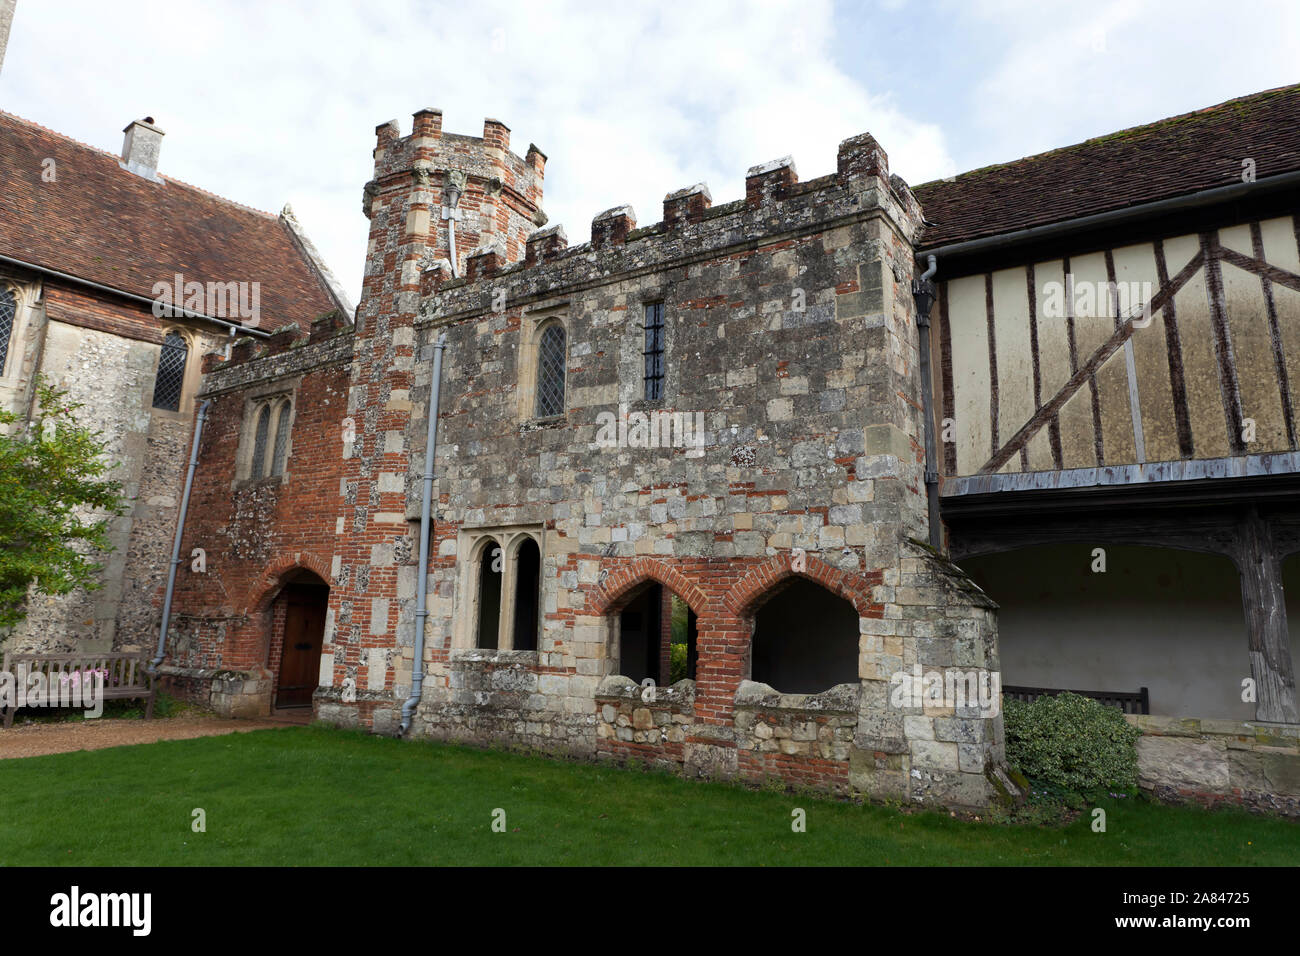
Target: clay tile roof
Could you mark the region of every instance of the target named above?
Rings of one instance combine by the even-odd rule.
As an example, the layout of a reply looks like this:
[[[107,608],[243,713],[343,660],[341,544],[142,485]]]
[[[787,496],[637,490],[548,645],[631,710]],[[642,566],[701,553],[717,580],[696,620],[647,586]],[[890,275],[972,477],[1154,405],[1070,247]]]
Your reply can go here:
[[[119,166],[119,156],[90,147],[0,110],[0,254],[152,299],[155,282],[173,282],[179,272],[187,282],[260,282],[261,329],[270,330],[292,321],[303,326],[337,306],[318,273],[299,249],[288,226],[276,216],[245,207],[160,174],[165,183],[152,182]],[[56,181],[47,183],[42,177],[47,157],[55,160]]]
[[[1196,111],[1019,160],[962,174],[952,182],[934,181],[913,189],[931,226],[927,226],[920,247],[927,248],[1052,223],[1242,182],[1243,160],[1253,159],[1256,179],[1300,169],[1300,84],[1262,92]]]

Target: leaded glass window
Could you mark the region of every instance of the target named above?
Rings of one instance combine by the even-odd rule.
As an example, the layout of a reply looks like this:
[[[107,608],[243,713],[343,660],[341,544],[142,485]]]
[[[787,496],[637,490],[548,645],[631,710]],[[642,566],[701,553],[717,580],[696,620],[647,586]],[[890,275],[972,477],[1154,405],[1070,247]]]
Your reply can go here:
[[[266,453],[269,434],[271,409],[269,405],[263,405],[258,415],[255,433],[250,477],[257,479],[263,477],[265,473]]]
[[[185,337],[174,331],[167,334],[161,349],[153,399],[153,408],[178,412],[183,387],[188,348]]]
[[[286,401],[280,407],[277,419],[271,475],[276,476],[283,475],[289,434],[290,403]]]
[[[565,409],[565,372],[566,356],[565,331],[562,325],[552,324],[542,332],[538,353],[538,368],[536,390],[536,416],[541,417],[553,416],[563,414]]]
[[[648,400],[658,400],[663,398],[664,364],[664,339],[663,302],[646,304],[645,309],[644,382],[644,397]]]
[[[7,355],[15,323],[16,309],[16,297],[10,289],[0,288],[0,375],[5,371]]]

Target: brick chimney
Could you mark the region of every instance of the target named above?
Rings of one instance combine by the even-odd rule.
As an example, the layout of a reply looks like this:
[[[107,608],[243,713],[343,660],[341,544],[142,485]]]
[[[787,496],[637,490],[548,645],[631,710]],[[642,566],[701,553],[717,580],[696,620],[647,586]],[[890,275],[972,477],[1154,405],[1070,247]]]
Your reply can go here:
[[[163,131],[157,128],[152,117],[146,117],[142,120],[133,121],[124,128],[124,140],[121,166],[126,169],[143,177],[161,183],[157,170]]]

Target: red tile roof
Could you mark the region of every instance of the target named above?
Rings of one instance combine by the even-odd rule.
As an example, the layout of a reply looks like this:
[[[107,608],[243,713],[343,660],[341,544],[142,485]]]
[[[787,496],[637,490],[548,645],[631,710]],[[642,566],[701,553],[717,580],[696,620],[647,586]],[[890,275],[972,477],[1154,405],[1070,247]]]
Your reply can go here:
[[[246,207],[160,174],[163,183],[153,182],[120,167],[118,156],[83,144],[0,110],[0,254],[152,299],[155,282],[172,282],[179,272],[187,282],[260,282],[260,328],[270,330],[291,321],[306,328],[313,319],[337,306],[313,265],[298,248],[289,228],[276,216]],[[56,181],[43,181],[46,158],[55,160]]]
[[[1243,160],[1253,159],[1256,179],[1300,169],[1300,84],[1238,98],[1215,106],[1011,162],[962,174],[952,182],[934,181],[914,188],[929,225],[920,242],[922,249],[1070,219],[1242,182]]]

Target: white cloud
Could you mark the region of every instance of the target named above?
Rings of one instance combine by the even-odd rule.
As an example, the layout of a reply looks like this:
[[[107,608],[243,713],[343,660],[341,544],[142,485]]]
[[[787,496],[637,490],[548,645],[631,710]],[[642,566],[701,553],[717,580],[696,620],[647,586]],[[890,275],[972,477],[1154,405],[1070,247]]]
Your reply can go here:
[[[415,3],[313,4],[138,2],[127,8],[97,3],[20,0],[0,88],[4,108],[98,146],[116,150],[120,128],[131,118],[151,114],[166,132],[161,172],[271,212],[287,200],[354,298],[358,295],[368,225],[360,212],[360,188],[370,177],[374,126],[397,115],[406,135],[414,110],[440,106],[447,131],[479,135],[486,115],[511,125],[513,150],[522,154],[532,140],[549,155],[544,205],[552,223],[563,222],[572,242],[585,241],[594,214],[625,201],[633,204],[642,225],[659,220],[664,193],[698,181],[708,182],[717,203],[741,197],[746,167],[790,153],[805,179],[833,171],[838,142],[869,130],[890,154],[892,168],[914,183],[941,174],[953,164],[938,125],[901,109],[885,91],[868,90],[833,61],[834,22],[829,1],[779,3],[715,2],[594,6],[587,2],[516,4],[501,0],[475,5]]]
[[[1039,0],[983,0],[960,8],[968,44],[987,55],[984,73],[966,86],[975,135],[961,145],[980,164],[1004,161],[1213,105],[1235,97],[1296,82],[1295,67],[1300,61],[1300,6],[1292,0],[1259,0],[1229,8],[1216,0],[1106,0],[1080,5],[1044,3]]]

